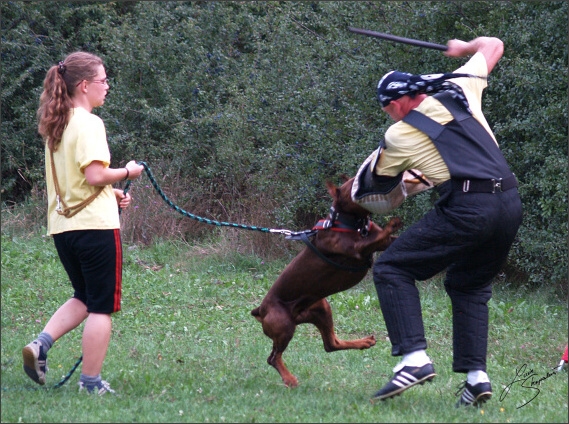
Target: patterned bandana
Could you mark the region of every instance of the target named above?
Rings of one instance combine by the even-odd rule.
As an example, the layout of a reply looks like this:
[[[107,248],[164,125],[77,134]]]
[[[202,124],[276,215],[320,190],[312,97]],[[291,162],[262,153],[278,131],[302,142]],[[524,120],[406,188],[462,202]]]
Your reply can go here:
[[[471,112],[467,100],[461,88],[456,84],[447,80],[452,78],[467,77],[486,78],[468,74],[454,73],[446,73],[419,75],[415,75],[394,70],[388,73],[379,81],[377,89],[378,93],[378,97],[382,107],[386,107],[392,100],[396,100],[405,95],[412,95],[422,93],[428,93],[433,94],[444,91],[450,92],[454,98],[458,98],[463,104],[470,114]]]

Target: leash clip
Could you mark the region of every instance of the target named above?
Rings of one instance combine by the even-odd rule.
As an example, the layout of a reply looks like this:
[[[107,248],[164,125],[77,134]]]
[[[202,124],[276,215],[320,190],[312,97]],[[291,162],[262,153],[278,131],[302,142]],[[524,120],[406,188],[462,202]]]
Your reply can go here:
[[[60,197],[58,194],[56,197],[57,205],[55,210],[58,212],[62,212],[61,204],[60,201]]]
[[[331,205],[330,212],[330,213],[328,217],[323,223],[323,229],[328,229],[332,227],[334,222],[338,219],[338,214],[334,207],[332,206]]]
[[[369,231],[371,226],[371,222],[368,218],[366,221],[366,223],[362,228],[358,229],[359,234],[360,232],[361,237],[366,237],[369,235]]]
[[[314,236],[317,232],[317,230],[309,230],[294,232],[287,230],[280,230],[283,234],[287,234],[285,238],[288,240],[304,240],[304,238],[310,237]]]
[[[469,191],[470,185],[470,180],[464,180],[463,183],[463,192],[466,193]]]

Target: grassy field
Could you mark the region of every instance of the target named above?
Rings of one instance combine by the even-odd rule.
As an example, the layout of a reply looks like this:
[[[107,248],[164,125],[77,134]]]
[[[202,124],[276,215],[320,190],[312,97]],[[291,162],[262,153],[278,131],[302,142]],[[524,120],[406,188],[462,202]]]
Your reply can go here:
[[[284,356],[289,369],[299,378],[300,386],[294,390],[284,387],[277,372],[265,362],[272,345],[250,312],[259,303],[287,261],[265,262],[258,257],[224,252],[213,244],[205,246],[165,243],[144,248],[124,245],[123,310],[114,316],[113,336],[102,374],[118,394],[100,397],[78,394],[79,368],[61,388],[53,388],[80,358],[81,327],[59,340],[49,352],[49,370],[46,387],[36,386],[22,371],[21,349],[39,333],[55,309],[71,295],[70,287],[50,238],[39,232],[26,237],[2,234],[1,338],[2,422],[420,422],[568,422],[568,381],[566,368],[559,374],[551,370],[559,363],[568,335],[567,300],[558,298],[547,286],[533,291],[498,278],[490,306],[491,318],[488,367],[495,395],[483,408],[455,408],[455,391],[465,376],[451,372],[452,353],[450,304],[439,279],[419,283],[429,348],[438,375],[432,383],[413,388],[392,400],[371,405],[368,398],[387,381],[397,360],[390,356],[390,346],[370,273],[357,287],[330,297],[339,338],[356,338],[374,333],[379,343],[369,350],[326,353],[315,327],[301,325]]]

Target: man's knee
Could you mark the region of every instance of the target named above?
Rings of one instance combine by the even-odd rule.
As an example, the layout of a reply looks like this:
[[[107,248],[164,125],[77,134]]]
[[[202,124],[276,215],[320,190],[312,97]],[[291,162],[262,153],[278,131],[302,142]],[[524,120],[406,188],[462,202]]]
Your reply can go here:
[[[378,261],[373,267],[373,277],[375,285],[380,285],[387,284],[395,279],[397,274],[397,270],[385,264]]]
[[[406,271],[393,265],[379,262],[377,262],[373,268],[373,276],[375,287],[383,287],[390,286],[395,287],[403,285],[414,285],[415,279],[413,275]]]
[[[462,299],[472,300],[474,296],[478,302],[485,303],[489,301],[492,296],[492,288],[489,282],[480,283],[478,284],[465,281],[459,282],[454,282],[447,279],[444,284],[445,289],[451,300],[455,300],[459,301]]]

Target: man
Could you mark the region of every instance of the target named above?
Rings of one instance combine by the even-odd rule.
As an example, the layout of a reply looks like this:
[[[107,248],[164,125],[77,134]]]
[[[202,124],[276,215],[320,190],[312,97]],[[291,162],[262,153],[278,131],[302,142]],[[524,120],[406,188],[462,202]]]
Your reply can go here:
[[[450,40],[445,55],[451,57],[472,56],[466,64],[451,74],[415,75],[394,71],[385,75],[378,84],[378,94],[382,109],[396,121],[385,133],[385,140],[378,152],[379,157],[371,167],[377,187],[393,188],[406,182],[404,170],[418,170],[434,185],[440,196],[433,209],[398,237],[379,257],[374,266],[374,281],[392,347],[392,356],[402,356],[401,361],[394,367],[392,379],[372,397],[377,400],[385,400],[401,393],[412,386],[432,380],[436,375],[432,362],[426,353],[427,344],[424,330],[419,293],[414,281],[428,279],[446,270],[444,285],[452,304],[453,326],[453,371],[467,374],[457,405],[479,405],[491,398],[492,388],[486,369],[488,326],[488,302],[491,297],[491,283],[504,263],[522,220],[522,208],[515,177],[504,160],[494,136],[481,110],[482,91],[487,85],[487,77],[503,54],[503,42],[497,38],[479,37],[470,41]]]

